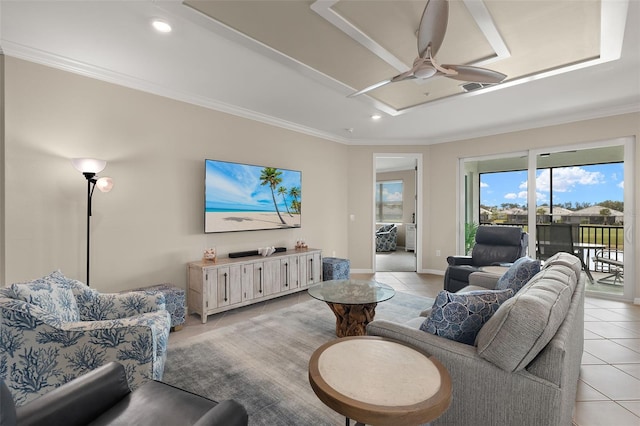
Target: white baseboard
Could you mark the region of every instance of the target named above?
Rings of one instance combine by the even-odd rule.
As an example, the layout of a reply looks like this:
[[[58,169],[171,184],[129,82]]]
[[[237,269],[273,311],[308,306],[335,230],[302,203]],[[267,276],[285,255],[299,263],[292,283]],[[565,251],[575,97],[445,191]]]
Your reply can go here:
[[[446,275],[445,274],[445,271],[432,269],[422,269],[420,273],[437,275],[442,276]]]

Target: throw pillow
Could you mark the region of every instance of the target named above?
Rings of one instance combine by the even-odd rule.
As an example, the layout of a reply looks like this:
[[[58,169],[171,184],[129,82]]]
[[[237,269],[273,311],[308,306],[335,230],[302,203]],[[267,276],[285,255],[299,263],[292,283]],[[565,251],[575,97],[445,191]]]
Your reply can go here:
[[[431,313],[420,327],[420,330],[452,340],[471,345],[475,342],[476,336],[484,324],[496,312],[500,305],[514,294],[512,289],[496,290],[477,291],[461,294],[451,293],[445,290],[440,291],[434,302]]]
[[[496,290],[503,290],[509,288],[513,290],[514,294],[518,292],[533,276],[540,272],[540,263],[538,260],[527,257],[521,257],[515,261],[503,275],[499,279],[496,285]]]
[[[64,322],[75,322],[80,320],[77,303],[67,279],[61,272],[57,271],[49,275],[29,282],[11,284],[11,288],[15,295],[15,298],[37,306]]]

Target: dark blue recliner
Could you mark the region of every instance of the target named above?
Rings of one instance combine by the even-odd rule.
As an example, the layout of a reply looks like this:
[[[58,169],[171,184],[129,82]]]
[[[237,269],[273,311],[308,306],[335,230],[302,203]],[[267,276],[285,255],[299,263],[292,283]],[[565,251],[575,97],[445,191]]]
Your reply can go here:
[[[505,226],[481,225],[477,231],[471,256],[450,256],[446,259],[449,265],[445,273],[444,282],[444,289],[451,292],[456,292],[469,284],[469,274],[480,271],[483,266],[507,265],[526,255],[528,243],[528,234],[519,227]]]

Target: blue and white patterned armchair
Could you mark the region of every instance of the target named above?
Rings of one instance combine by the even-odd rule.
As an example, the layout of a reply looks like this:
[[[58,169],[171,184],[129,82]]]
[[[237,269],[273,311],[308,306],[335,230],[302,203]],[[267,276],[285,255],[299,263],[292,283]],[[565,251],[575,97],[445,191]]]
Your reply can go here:
[[[395,224],[388,224],[380,227],[376,232],[376,252],[384,252],[395,251],[397,247],[397,233],[398,229]]]
[[[130,387],[134,389],[148,380],[162,380],[170,325],[170,316],[165,307],[164,294],[157,292],[134,292],[115,294],[102,294],[78,281],[69,279],[59,272],[54,273],[30,282],[14,284],[0,290],[0,378],[6,382],[17,405],[21,405],[69,381],[111,361],[117,361],[124,365]]]

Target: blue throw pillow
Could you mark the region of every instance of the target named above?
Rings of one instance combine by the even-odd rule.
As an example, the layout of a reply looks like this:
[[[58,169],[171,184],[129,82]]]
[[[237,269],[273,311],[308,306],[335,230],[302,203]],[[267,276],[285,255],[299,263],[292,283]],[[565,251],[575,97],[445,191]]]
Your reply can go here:
[[[423,331],[473,346],[477,334],[484,324],[497,310],[502,303],[511,297],[515,293],[510,289],[498,290],[474,291],[462,294],[452,293],[445,290],[440,291],[434,302],[431,313],[419,328]]]
[[[514,262],[498,281],[496,285],[496,290],[512,289],[516,293],[534,276],[541,270],[540,261],[529,257],[521,257]]]
[[[76,300],[70,286],[69,281],[60,271],[56,271],[44,277],[29,282],[17,283],[11,285],[11,289],[15,295],[15,298],[37,306],[64,322],[75,322],[80,321],[79,311]]]

